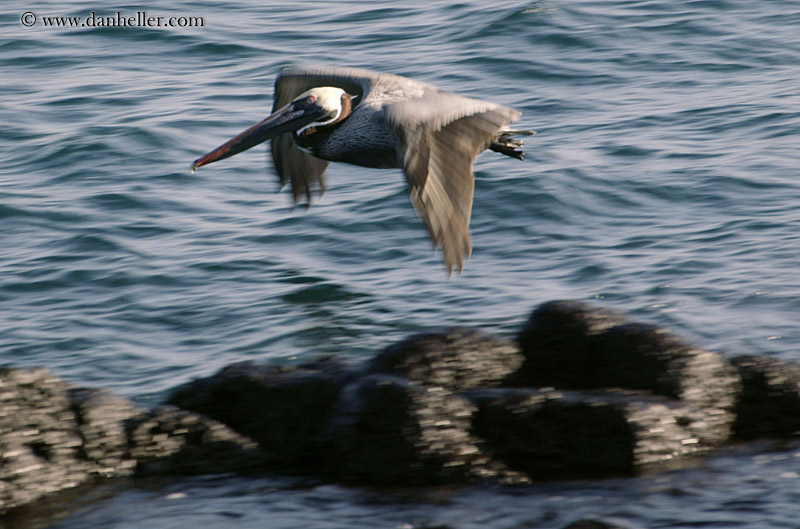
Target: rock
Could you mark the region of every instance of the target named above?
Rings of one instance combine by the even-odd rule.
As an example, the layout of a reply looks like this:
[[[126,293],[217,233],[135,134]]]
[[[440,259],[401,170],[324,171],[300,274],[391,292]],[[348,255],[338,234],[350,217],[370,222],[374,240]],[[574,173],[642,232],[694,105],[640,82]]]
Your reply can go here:
[[[552,386],[565,389],[585,389],[618,388],[647,391],[686,402],[705,414],[706,420],[715,427],[707,430],[706,442],[719,443],[727,439],[734,416],[733,409],[741,382],[737,370],[722,355],[691,346],[665,330],[648,324],[628,323],[618,324],[622,315],[606,309],[594,309],[587,305],[575,302],[552,302],[543,305],[535,311],[519,338],[527,362],[519,378],[528,385]]]
[[[464,394],[478,407],[473,420],[472,432],[486,442],[484,450],[514,470],[522,472],[534,479],[581,478],[631,474],[644,467],[673,464],[681,458],[702,453],[711,447],[702,439],[709,437],[704,430],[710,427],[701,413],[682,402],[645,393],[628,391],[562,391],[531,389],[483,389]]]
[[[150,474],[159,473],[200,474],[204,473],[247,472],[262,470],[267,467],[270,461],[264,453],[258,450],[255,442],[239,435],[220,423],[197,414],[170,406],[160,406],[145,416],[128,424],[130,455],[138,464],[137,472]]]
[[[520,477],[493,462],[477,448],[477,440],[468,432],[473,408],[467,400],[440,389],[425,388],[398,377],[383,375],[369,375],[350,384],[344,389],[333,413],[326,433],[331,446],[331,463],[327,472],[331,478],[350,483],[368,483],[382,485],[413,485],[462,482],[485,477],[515,479]]]
[[[609,309],[596,307],[577,301],[552,301],[543,304],[533,311],[517,338],[521,350],[527,361],[525,368],[526,382],[532,386],[552,386],[568,388],[603,387],[591,383],[595,368],[600,361],[598,351],[601,333],[615,326],[626,322],[626,318],[622,313]]]
[[[136,407],[125,399],[101,389],[71,388],[68,393],[75,418],[78,432],[82,439],[82,453],[85,458],[93,463],[92,473],[104,476],[112,476],[130,473],[137,466],[137,461],[128,455],[128,436],[126,430],[126,422],[132,419],[147,416],[146,412]]]
[[[742,378],[742,390],[737,403],[737,410],[734,431],[735,435],[741,438],[797,436],[800,432],[800,365],[788,363],[777,359],[763,356],[743,356],[732,359]]]
[[[599,378],[607,380],[609,386],[646,390],[662,395],[682,400],[703,414],[709,426],[702,440],[712,444],[719,444],[729,438],[733,421],[736,398],[741,389],[741,379],[737,371],[728,360],[718,353],[703,350],[687,344],[664,329],[644,324],[624,324],[606,331],[603,343],[602,355],[607,367]]]
[[[398,375],[416,383],[430,387],[440,387],[454,392],[499,385],[520,367],[524,359],[517,346],[512,342],[496,338],[479,331],[465,328],[452,328],[439,332],[415,335],[388,347],[371,361],[366,368],[367,373]]]
[[[158,408],[151,412],[137,408],[127,400],[103,390],[76,388],[43,370],[0,369],[0,513],[39,500],[45,496],[79,486],[99,477],[127,476],[137,472],[201,472],[250,471],[264,466],[264,455],[254,450],[257,444],[236,434],[222,424],[191,412],[169,408]]]
[[[167,403],[208,416],[228,426],[237,432],[257,442],[284,471],[314,472],[322,465],[327,454],[320,441],[320,434],[343,386],[352,375],[348,367],[334,358],[326,358],[298,366],[261,365],[247,362],[230,365],[211,377],[196,380],[180,388],[169,397]]]
[[[515,344],[472,330],[459,328],[413,336],[385,350],[359,371],[332,357],[296,366],[259,365],[248,362],[230,365],[218,373],[176,389],[166,405],[148,412],[107,391],[73,387],[43,370],[0,369],[0,512],[104,476],[275,470],[321,476],[346,483],[403,486],[470,482],[486,478],[510,484],[542,479],[628,475],[643,469],[673,464],[710,449],[728,438],[736,407],[736,433],[741,437],[796,435],[800,430],[800,367],[769,358],[741,356],[733,365],[718,354],[693,347],[661,328],[626,322],[622,314],[576,302],[543,303],[531,316]],[[583,525],[605,522],[582,520]]]
[[[601,355],[603,365],[596,377],[605,382],[606,387],[617,386],[632,389],[650,390],[654,393],[682,400],[706,411],[711,415],[730,416],[737,395],[741,386],[741,379],[732,364],[720,354],[695,348],[663,329],[645,324],[624,324],[608,330],[603,337]]]
[[[13,369],[0,369],[0,511],[32,502],[46,495],[80,485],[90,478],[94,465],[82,456],[82,441],[69,398],[70,386],[43,369],[32,371]]]

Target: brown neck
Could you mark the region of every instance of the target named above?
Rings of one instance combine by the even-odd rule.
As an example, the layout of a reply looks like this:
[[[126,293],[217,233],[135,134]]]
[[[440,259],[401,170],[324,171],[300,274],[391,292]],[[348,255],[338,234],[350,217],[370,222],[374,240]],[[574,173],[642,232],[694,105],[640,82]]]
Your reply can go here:
[[[327,139],[344,121],[349,116],[352,111],[352,103],[351,96],[344,92],[341,97],[341,112],[335,121],[324,125],[306,128],[301,134],[295,134],[294,138],[297,144],[312,151],[316,147]]]

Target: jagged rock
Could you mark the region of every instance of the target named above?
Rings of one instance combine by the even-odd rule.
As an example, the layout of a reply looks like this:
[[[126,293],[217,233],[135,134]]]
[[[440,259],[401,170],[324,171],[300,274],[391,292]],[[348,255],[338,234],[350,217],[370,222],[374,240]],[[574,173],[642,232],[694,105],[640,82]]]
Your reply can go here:
[[[567,389],[619,388],[650,391],[656,394],[682,400],[704,413],[708,422],[715,426],[707,431],[706,442],[719,443],[728,438],[733,420],[733,409],[741,382],[738,372],[726,359],[717,353],[699,349],[684,342],[664,329],[645,324],[629,323],[616,324],[622,316],[606,309],[598,309],[576,302],[552,302],[545,304],[534,312],[519,340],[527,361],[520,377],[530,385],[551,386]]]
[[[331,445],[331,465],[327,468],[329,476],[345,482],[387,485],[406,485],[457,482],[487,477],[521,480],[520,476],[493,462],[477,448],[477,440],[468,432],[473,408],[468,401],[438,388],[425,388],[398,377],[386,375],[369,375],[350,384],[343,390],[327,429],[327,437]]]
[[[333,358],[326,358],[298,366],[261,365],[247,362],[230,365],[211,377],[196,380],[180,388],[169,397],[168,403],[206,415],[230,427],[237,432],[257,442],[286,471],[317,471],[327,455],[320,441],[320,433],[338,397],[341,388],[352,375],[348,366]]]
[[[520,471],[535,479],[552,479],[570,477],[628,475],[645,466],[672,464],[680,458],[701,453],[710,447],[702,439],[709,436],[703,431],[710,427],[701,414],[683,402],[640,392],[624,391],[562,391],[512,388],[475,390],[464,394],[479,407],[473,419],[472,432],[486,442],[485,450],[514,470]]]
[[[198,472],[249,471],[263,466],[264,455],[254,451],[255,443],[239,436],[220,423],[187,411],[160,407],[151,412],[139,409],[125,399],[103,390],[76,388],[43,370],[0,369],[0,513],[35,501],[47,495],[67,490],[101,476],[122,476],[140,472]]]
[[[602,356],[604,365],[598,377],[606,382],[607,387],[617,386],[632,389],[648,390],[658,394],[680,399],[712,414],[730,416],[736,396],[741,388],[741,379],[732,364],[720,354],[699,349],[684,342],[664,329],[645,324],[624,324],[613,328],[604,333]]]
[[[773,358],[761,356],[741,356],[731,360],[741,375],[743,383],[737,406],[736,420],[734,424],[734,434],[741,438],[797,436],[800,432],[800,365],[786,362]]]
[[[469,329],[459,329],[414,336],[388,348],[358,371],[331,357],[295,367],[238,363],[177,389],[168,401],[173,405],[146,411],[106,391],[74,388],[43,370],[0,369],[0,512],[99,477],[147,473],[187,473],[273,470],[320,475],[347,483],[389,485],[441,484],[489,478],[503,482],[629,474],[642,468],[669,464],[703,452],[729,437],[735,403],[739,404],[735,431],[741,437],[796,435],[800,430],[800,366],[760,357],[740,357],[734,366],[718,354],[699,349],[654,326],[628,323],[622,314],[578,302],[546,302],[534,312],[519,338],[519,346]],[[510,388],[511,384],[543,387]]]
[[[16,369],[0,369],[0,511],[34,501],[45,495],[77,486],[90,478],[94,465],[82,457],[82,442],[69,398],[69,385],[42,368],[32,371]]]
[[[137,473],[174,473],[189,474],[254,471],[264,469],[269,461],[266,455],[258,449],[255,442],[236,433],[217,421],[171,406],[160,406],[142,418],[129,422],[128,427],[130,457],[138,463]]]
[[[68,394],[75,417],[78,432],[82,439],[81,451],[84,457],[94,463],[93,473],[106,476],[122,475],[131,472],[138,464],[128,453],[128,436],[126,432],[126,422],[131,419],[143,417],[147,414],[125,399],[102,389],[71,388]]]
[[[515,343],[497,338],[476,330],[461,328],[453,328],[438,332],[414,335],[387,348],[370,362],[366,369],[367,373],[377,373],[401,376],[413,382],[430,387],[440,387],[453,392],[498,385],[521,366],[524,358]]]
[[[525,381],[530,386],[552,386],[568,388],[576,388],[587,387],[587,381],[592,380],[595,368],[599,361],[598,349],[601,333],[613,327],[624,323],[628,320],[622,313],[609,309],[596,307],[577,301],[551,301],[543,304],[533,311],[517,338],[521,350],[527,361],[524,367]]]

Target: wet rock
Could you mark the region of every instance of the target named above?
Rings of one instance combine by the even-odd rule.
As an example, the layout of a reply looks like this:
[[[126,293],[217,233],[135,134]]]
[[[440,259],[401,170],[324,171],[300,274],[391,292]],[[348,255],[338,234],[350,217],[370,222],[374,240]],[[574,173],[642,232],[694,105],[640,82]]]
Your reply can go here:
[[[517,340],[526,359],[525,372],[527,384],[533,386],[553,386],[569,388],[602,387],[599,381],[595,384],[586,382],[593,380],[594,372],[600,361],[599,349],[602,333],[615,326],[626,322],[626,318],[622,313],[609,309],[596,307],[577,301],[553,301],[542,304],[534,310],[518,336]]]
[[[552,386],[567,389],[621,388],[647,391],[686,402],[705,414],[705,420],[714,427],[707,431],[706,442],[719,443],[728,438],[733,420],[733,409],[741,382],[737,370],[721,355],[691,346],[665,330],[651,325],[635,323],[618,323],[623,316],[607,309],[596,309],[578,302],[552,302],[543,305],[535,311],[519,338],[527,362],[521,376],[528,385]]]
[[[514,470],[523,472],[534,479],[552,479],[570,477],[598,477],[631,474],[644,467],[673,464],[680,459],[706,451],[710,447],[703,440],[709,427],[702,414],[683,402],[642,392],[622,391],[562,391],[531,389],[483,389],[464,394],[478,407],[473,420],[472,432],[485,441],[485,450]]]
[[[174,392],[168,400],[170,404],[208,416],[228,426],[237,432],[253,440],[287,471],[313,472],[322,465],[327,454],[320,440],[320,434],[343,386],[353,376],[348,366],[333,358],[326,358],[298,366],[263,365],[246,362],[230,365],[211,377],[193,381]]]
[[[194,413],[169,406],[160,406],[145,416],[128,423],[129,453],[131,458],[137,462],[137,472],[149,474],[160,473],[199,474],[203,473],[248,472],[262,470],[271,463],[265,453],[259,450],[255,442],[237,434],[221,423]]]
[[[198,472],[249,471],[263,466],[264,455],[255,451],[255,443],[243,438],[221,424],[191,412],[167,408],[159,408],[151,412],[139,409],[125,399],[103,390],[75,388],[44,370],[1,369],[0,374],[0,512],[32,503],[48,495],[76,487],[98,477],[126,476],[138,472]]]
[[[146,413],[125,399],[101,389],[72,388],[68,392],[72,410],[74,414],[78,432],[82,440],[81,449],[83,457],[94,463],[92,472],[99,475],[108,476],[128,474],[136,467],[137,461],[128,455],[128,436],[126,430],[126,422],[135,418],[144,417]]]
[[[239,363],[177,389],[167,405],[148,412],[106,391],[72,387],[45,371],[0,370],[0,512],[102,476],[163,473],[245,472],[267,470],[323,476],[346,483],[389,485],[427,485],[488,479],[517,483],[531,480],[632,474],[643,468],[673,464],[706,451],[728,437],[737,404],[736,433],[742,437],[794,435],[800,431],[800,367],[761,357],[736,358],[736,367],[716,353],[701,350],[656,327],[626,322],[621,313],[565,301],[542,304],[532,315],[515,344],[464,328],[413,336],[386,349],[358,371],[332,357],[293,367]]]
[[[645,324],[626,324],[612,328],[605,333],[601,355],[604,364],[598,376],[607,386],[617,386],[632,389],[648,390],[658,394],[680,399],[712,414],[730,417],[734,402],[741,386],[741,380],[737,371],[728,360],[718,353],[707,351],[691,346],[664,329]]]
[[[463,328],[453,328],[438,332],[414,335],[387,348],[368,364],[367,372],[402,376],[413,382],[430,387],[440,387],[454,392],[498,385],[521,366],[524,358],[515,343],[497,338],[476,330]]]
[[[773,358],[761,356],[743,356],[732,359],[742,378],[742,390],[737,403],[736,420],[734,424],[734,434],[741,438],[797,436],[800,432],[800,365],[786,362]]]
[[[13,369],[1,369],[0,374],[0,511],[34,501],[45,495],[77,486],[90,478],[94,466],[82,456],[82,441],[69,398],[69,385],[42,369],[32,371]]]
[[[708,443],[719,444],[729,438],[733,421],[735,402],[741,388],[741,379],[738,372],[727,359],[717,353],[700,349],[687,344],[664,329],[644,324],[625,324],[613,328],[606,332],[602,351],[607,367],[599,378],[606,380],[609,384],[626,388],[647,390],[657,394],[679,399],[689,404],[702,414],[709,427],[702,438]]]
[[[479,450],[476,439],[469,432],[473,408],[468,401],[438,388],[425,388],[398,377],[383,375],[369,375],[348,385],[343,391],[332,416],[326,434],[331,446],[332,462],[327,471],[330,477],[346,482],[386,485],[412,485],[460,482],[482,478],[521,479],[519,475],[509,472],[500,465],[493,462]]]

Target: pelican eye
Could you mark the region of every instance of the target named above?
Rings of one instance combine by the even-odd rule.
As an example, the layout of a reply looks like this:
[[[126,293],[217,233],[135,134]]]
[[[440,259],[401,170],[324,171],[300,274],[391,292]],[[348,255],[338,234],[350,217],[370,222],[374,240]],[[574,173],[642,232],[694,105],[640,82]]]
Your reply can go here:
[[[314,104],[316,100],[316,97],[312,95],[310,95],[306,98],[305,102],[308,104]]]

